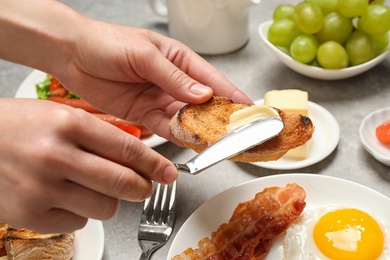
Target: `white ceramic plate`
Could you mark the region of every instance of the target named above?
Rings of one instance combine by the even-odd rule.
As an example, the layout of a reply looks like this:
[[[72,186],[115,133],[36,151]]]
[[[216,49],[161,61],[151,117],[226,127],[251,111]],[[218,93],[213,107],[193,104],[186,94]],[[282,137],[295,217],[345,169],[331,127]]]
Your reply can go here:
[[[342,69],[336,70],[325,69],[301,63],[296,61],[291,57],[268,41],[268,30],[273,21],[268,21],[263,23],[259,26],[258,31],[262,40],[271,51],[287,66],[293,70],[297,72],[306,76],[318,79],[327,80],[336,80],[348,78],[362,73],[372,68],[385,59],[390,52],[390,44],[384,52],[373,59],[362,64]]]
[[[47,74],[41,71],[35,70],[27,76],[21,84],[18,89],[15,96],[17,98],[37,98],[35,86],[37,83],[41,82],[45,79],[46,75]],[[167,140],[155,134],[152,134],[152,135],[146,138],[141,139],[144,143],[146,145],[153,148],[166,142],[167,142]]]
[[[74,255],[73,260],[83,260],[87,259],[94,260],[100,260],[103,258],[104,246],[104,231],[103,227],[102,222],[97,220],[89,219],[87,225],[82,229],[75,232],[75,244]]]
[[[364,118],[360,127],[359,132],[361,141],[364,147],[374,158],[383,163],[390,166],[390,147],[387,147],[380,142],[376,136],[376,128],[381,124],[385,122],[390,120],[390,107],[380,109],[371,113]]]
[[[199,240],[205,237],[210,237],[211,233],[217,229],[222,223],[227,223],[238,203],[252,199],[255,195],[266,187],[277,186],[282,187],[289,183],[296,183],[305,189],[307,197],[306,200],[308,210],[325,205],[331,204],[338,205],[346,205],[364,210],[372,216],[386,220],[390,219],[390,198],[367,187],[346,180],[328,176],[311,174],[281,174],[272,176],[260,178],[250,181],[229,189],[217,195],[205,203],[194,212],[186,221],[175,236],[168,254],[168,259],[182,252],[189,247],[196,248]],[[283,259],[281,248],[282,244],[282,235],[272,242],[270,252],[265,259]]]
[[[313,102],[309,101],[308,104],[308,109],[309,117],[312,121],[315,128],[312,140],[312,145],[308,157],[303,160],[285,157],[285,156],[276,161],[261,162],[253,163],[252,164],[263,168],[283,170],[291,170],[306,167],[314,164],[326,158],[336,147],[340,138],[340,129],[336,120],[330,112],[321,106]],[[254,102],[257,104],[263,104],[264,100],[262,99]]]

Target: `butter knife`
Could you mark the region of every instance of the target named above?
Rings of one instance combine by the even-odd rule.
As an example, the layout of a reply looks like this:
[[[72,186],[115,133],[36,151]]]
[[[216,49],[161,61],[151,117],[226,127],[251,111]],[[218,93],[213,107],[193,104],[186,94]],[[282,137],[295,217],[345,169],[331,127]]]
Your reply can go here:
[[[240,153],[264,142],[274,137],[280,133],[284,126],[282,120],[275,118],[265,118],[255,120],[234,130],[198,154],[193,158],[184,164],[175,164],[175,165],[179,172],[183,172],[191,175],[195,175],[215,164],[221,161],[232,157]]]

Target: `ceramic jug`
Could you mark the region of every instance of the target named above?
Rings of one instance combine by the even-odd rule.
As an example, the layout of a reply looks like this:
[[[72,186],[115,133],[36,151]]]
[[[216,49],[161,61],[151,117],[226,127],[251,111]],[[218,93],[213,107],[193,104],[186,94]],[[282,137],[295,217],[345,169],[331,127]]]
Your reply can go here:
[[[150,5],[155,14],[168,18],[168,24],[169,36],[182,42],[200,54],[222,54],[234,51],[244,46],[249,39],[249,7],[260,3],[260,0],[149,0]]]

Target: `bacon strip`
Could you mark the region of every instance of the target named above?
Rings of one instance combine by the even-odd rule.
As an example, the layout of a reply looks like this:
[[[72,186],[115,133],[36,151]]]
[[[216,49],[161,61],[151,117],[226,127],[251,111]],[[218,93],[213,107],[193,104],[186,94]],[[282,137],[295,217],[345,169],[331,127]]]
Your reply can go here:
[[[265,257],[269,251],[271,239],[277,236],[283,232],[293,223],[297,220],[306,205],[305,201],[306,195],[302,187],[296,184],[288,184],[285,188],[275,187],[267,188],[255,195],[254,199],[239,204],[236,208],[229,222],[221,224],[218,229],[211,234],[211,238],[204,238],[199,241],[197,249],[189,248],[179,255],[176,255],[173,260],[207,259],[211,260],[230,259],[250,260],[251,259],[261,259]]]

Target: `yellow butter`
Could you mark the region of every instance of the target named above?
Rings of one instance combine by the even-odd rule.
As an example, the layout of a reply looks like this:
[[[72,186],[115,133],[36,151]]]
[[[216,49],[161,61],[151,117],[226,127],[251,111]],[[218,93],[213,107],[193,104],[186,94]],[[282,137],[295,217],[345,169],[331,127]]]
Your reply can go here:
[[[308,92],[296,89],[287,89],[283,90],[273,90],[266,93],[264,97],[264,105],[271,106],[277,108],[289,113],[296,113],[305,116],[309,116],[308,109]],[[297,159],[305,159],[308,157],[312,144],[312,140],[310,140],[303,145],[291,150],[284,156]]]
[[[288,151],[284,156],[288,157],[302,160],[307,158],[310,152],[310,151],[312,144],[312,140],[310,140],[305,143],[305,144],[294,149]]]
[[[296,89],[286,89],[284,90],[273,90],[266,93],[264,97],[264,105],[272,106],[282,110],[289,113],[297,113],[308,117],[308,92]]]
[[[279,113],[274,109],[268,106],[262,105],[255,105],[237,111],[233,113],[230,117],[230,121],[226,128],[227,133],[229,133],[234,130],[255,120],[265,118],[278,118],[280,119]]]

